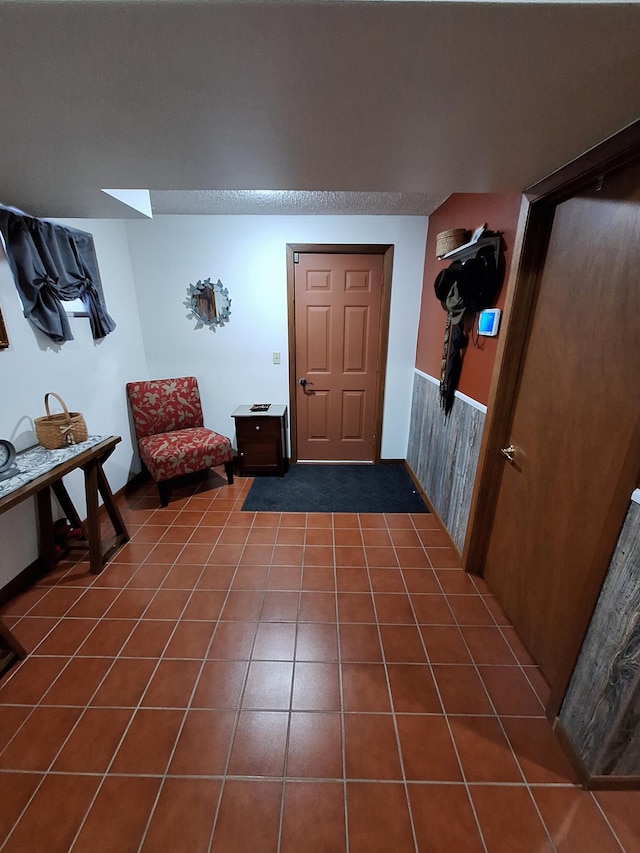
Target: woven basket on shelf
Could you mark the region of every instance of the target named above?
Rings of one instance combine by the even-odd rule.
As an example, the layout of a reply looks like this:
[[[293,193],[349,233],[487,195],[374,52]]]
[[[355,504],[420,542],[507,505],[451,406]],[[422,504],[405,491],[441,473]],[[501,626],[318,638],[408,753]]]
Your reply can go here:
[[[461,246],[466,242],[468,233],[466,229],[451,229],[437,234],[436,239],[436,255],[439,257]]]
[[[69,412],[62,398],[53,392],[48,392],[44,399],[46,415],[34,419],[36,435],[39,443],[47,449],[56,449],[85,441],[89,437],[83,414],[76,412]],[[51,415],[49,405],[49,396],[55,397],[63,408],[64,412]]]

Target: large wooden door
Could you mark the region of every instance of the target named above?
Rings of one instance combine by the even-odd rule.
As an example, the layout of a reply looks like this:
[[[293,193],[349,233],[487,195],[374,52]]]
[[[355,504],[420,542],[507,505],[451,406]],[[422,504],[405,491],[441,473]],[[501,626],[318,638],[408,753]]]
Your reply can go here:
[[[513,462],[505,461],[485,566],[485,576],[557,695],[562,696],[595,604],[632,489],[637,483],[637,445],[640,414],[640,165],[636,164],[605,177],[604,182],[557,205],[532,313],[508,443],[513,446]]]
[[[380,336],[383,283],[383,254],[304,253],[300,252],[294,265],[295,369],[295,399],[298,461],[375,461],[378,435],[376,426],[381,350]]]

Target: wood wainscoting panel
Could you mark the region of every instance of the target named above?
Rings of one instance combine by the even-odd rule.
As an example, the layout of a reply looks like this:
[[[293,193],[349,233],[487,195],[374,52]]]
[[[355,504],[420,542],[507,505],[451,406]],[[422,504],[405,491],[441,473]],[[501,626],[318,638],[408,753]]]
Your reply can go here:
[[[632,501],[559,715],[560,721],[574,749],[592,776],[638,776],[640,765],[640,730],[637,725],[640,692],[640,504]]]
[[[407,460],[426,496],[446,528],[457,548],[461,552],[464,543],[483,427],[486,415],[483,411],[457,396],[450,413],[446,418],[440,405],[439,386],[435,381],[415,371]]]

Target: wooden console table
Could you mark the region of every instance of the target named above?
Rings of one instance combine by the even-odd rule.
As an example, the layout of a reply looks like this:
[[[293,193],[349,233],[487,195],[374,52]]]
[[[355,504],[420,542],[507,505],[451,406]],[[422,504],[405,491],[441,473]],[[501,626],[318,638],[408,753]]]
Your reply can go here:
[[[17,454],[18,475],[0,482],[0,515],[27,499],[35,496],[37,505],[39,563],[44,572],[51,570],[55,566],[54,531],[51,501],[52,490],[73,527],[83,529],[84,541],[76,546],[88,548],[90,571],[95,574],[101,572],[107,558],[129,538],[125,524],[115,502],[102,466],[121,439],[117,436],[105,437],[91,436],[85,442],[53,451],[37,446]],[[26,656],[26,651],[6,626],[0,620],[0,675],[16,660]],[[80,468],[84,474],[87,520],[82,523],[63,482],[64,476]],[[101,539],[98,493],[102,498],[116,535],[103,544]]]
[[[16,476],[0,482],[0,515],[31,497],[36,497],[38,518],[39,558],[42,569],[47,572],[55,566],[55,559],[51,494],[52,490],[73,527],[82,528],[89,552],[90,571],[95,574],[101,571],[107,558],[129,538],[125,524],[115,502],[103,469],[103,464],[121,440],[120,436],[91,436],[84,442],[57,450],[50,451],[38,446],[17,454],[16,461],[19,472]],[[84,474],[87,520],[82,523],[63,482],[64,476],[80,468]],[[100,529],[98,494],[100,494],[116,535],[103,546]]]

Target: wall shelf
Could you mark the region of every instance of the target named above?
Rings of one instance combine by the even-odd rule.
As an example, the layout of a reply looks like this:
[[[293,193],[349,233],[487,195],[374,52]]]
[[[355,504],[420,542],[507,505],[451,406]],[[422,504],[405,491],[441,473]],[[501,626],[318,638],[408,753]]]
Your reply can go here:
[[[487,246],[493,247],[496,255],[496,260],[498,259],[501,246],[501,234],[497,233],[490,236],[482,237],[472,243],[468,243],[438,257],[439,261],[452,260],[459,260],[463,262],[475,256],[480,248]]]

